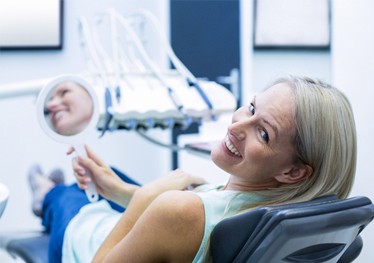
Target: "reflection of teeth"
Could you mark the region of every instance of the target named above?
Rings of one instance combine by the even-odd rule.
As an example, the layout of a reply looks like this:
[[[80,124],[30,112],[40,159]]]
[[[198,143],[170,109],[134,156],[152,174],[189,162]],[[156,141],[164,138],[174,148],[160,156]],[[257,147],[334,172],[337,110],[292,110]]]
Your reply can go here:
[[[54,120],[57,121],[62,117],[63,113],[64,112],[61,111],[57,112],[54,116]]]
[[[226,146],[230,151],[231,152],[235,155],[239,157],[241,157],[240,153],[238,151],[231,143],[228,137],[226,137],[225,144]]]

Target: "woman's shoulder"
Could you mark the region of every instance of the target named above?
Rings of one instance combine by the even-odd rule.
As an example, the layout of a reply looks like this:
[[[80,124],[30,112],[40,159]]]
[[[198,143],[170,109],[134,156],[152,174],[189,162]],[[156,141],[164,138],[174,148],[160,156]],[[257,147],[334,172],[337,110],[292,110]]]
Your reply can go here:
[[[179,237],[181,237],[189,233],[193,228],[196,232],[196,233],[201,232],[201,239],[204,230],[205,218],[205,212],[203,203],[199,197],[191,192],[187,191],[167,191],[159,196],[152,204],[152,209],[155,216],[154,220],[155,220],[164,226],[168,226],[169,231],[175,236],[177,230]],[[172,226],[175,226],[174,231]]]
[[[187,220],[191,217],[195,216],[200,217],[204,211],[203,204],[200,198],[195,194],[189,191],[168,191],[160,195],[155,201],[162,207],[162,209],[170,212],[174,216],[180,216]],[[186,213],[190,214],[187,217]]]

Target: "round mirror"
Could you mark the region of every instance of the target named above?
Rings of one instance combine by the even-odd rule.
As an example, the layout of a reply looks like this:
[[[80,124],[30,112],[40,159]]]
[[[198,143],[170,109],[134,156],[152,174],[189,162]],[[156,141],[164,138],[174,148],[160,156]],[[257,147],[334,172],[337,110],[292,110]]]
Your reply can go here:
[[[84,142],[89,132],[93,131],[98,123],[99,113],[99,106],[97,97],[95,92],[89,83],[80,77],[75,75],[62,75],[53,79],[44,86],[40,92],[37,101],[37,112],[38,120],[45,133],[58,142],[65,143],[71,145],[79,156],[86,157],[87,155],[84,146]],[[95,185],[92,183],[86,193],[90,201],[94,201],[98,200],[98,196]]]
[[[87,133],[93,130],[97,124],[98,120],[98,104],[96,94],[90,84],[80,77],[71,75],[66,75],[58,77],[47,83],[40,92],[38,97],[37,106],[38,119],[43,130],[54,139],[58,141],[73,145],[76,141],[81,142],[85,139]]]

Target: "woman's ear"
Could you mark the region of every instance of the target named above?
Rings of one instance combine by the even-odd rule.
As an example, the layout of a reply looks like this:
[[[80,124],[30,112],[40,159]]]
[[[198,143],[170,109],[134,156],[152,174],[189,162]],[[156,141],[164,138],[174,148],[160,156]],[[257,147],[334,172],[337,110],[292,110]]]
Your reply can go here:
[[[282,183],[293,184],[306,179],[313,174],[313,169],[310,165],[306,164],[301,164],[303,165],[294,166],[280,175],[276,176],[275,178],[278,182]]]

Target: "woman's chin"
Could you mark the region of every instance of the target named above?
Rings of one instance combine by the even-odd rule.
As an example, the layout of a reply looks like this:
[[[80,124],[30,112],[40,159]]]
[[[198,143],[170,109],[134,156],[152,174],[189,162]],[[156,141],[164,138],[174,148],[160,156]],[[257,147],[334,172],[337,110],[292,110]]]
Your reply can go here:
[[[66,136],[71,136],[76,134],[77,132],[72,129],[70,129],[64,125],[63,125],[59,124],[61,125],[56,126],[56,132],[61,135]]]

